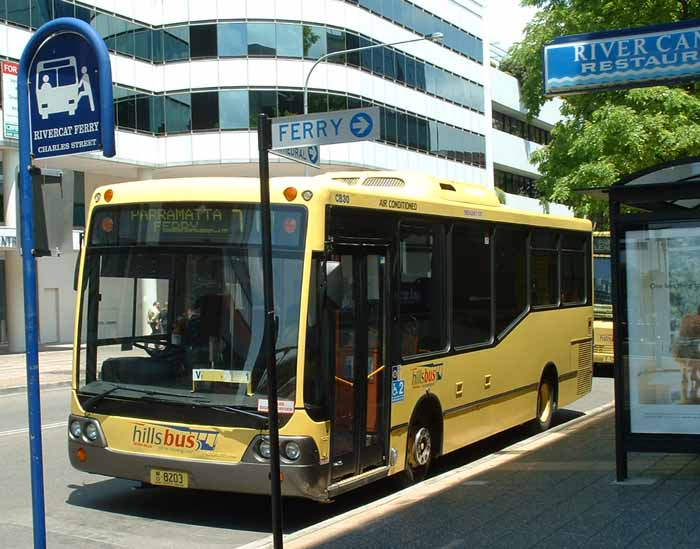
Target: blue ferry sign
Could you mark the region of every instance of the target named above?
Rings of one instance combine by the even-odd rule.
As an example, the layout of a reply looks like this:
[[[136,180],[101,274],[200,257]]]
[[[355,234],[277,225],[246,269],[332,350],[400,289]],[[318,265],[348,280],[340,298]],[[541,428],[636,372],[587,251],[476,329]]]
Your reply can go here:
[[[52,36],[39,47],[30,65],[28,86],[31,132],[31,153],[36,158],[80,153],[103,148],[101,123],[113,124],[113,118],[108,121],[101,120],[101,96],[104,92],[100,87],[99,63],[95,50],[84,37],[76,33],[65,32]],[[111,100],[111,87],[108,92]]]
[[[545,95],[551,96],[593,91],[668,84],[674,82],[700,79],[700,20],[670,24],[559,37],[544,46],[544,79]]]
[[[272,150],[295,148],[305,146],[352,142],[378,139],[380,135],[380,111],[379,107],[364,108],[339,111],[331,111],[326,113],[281,117],[271,119],[272,137]]]

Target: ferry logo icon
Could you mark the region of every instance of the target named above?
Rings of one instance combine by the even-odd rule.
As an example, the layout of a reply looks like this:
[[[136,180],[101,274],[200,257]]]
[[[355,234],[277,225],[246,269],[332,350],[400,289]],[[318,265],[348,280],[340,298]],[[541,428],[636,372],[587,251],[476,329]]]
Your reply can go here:
[[[37,64],[36,95],[39,113],[42,119],[46,120],[52,114],[65,112],[70,116],[74,116],[82,98],[87,98],[91,113],[95,111],[94,99],[89,74],[86,66],[82,66],[80,70],[82,76],[78,77],[77,63],[75,56],[69,56],[41,61]]]

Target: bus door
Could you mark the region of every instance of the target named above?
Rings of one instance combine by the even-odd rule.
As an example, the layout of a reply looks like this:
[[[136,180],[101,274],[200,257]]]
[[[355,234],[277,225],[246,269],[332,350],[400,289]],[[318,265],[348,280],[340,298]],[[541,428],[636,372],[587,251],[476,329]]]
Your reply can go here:
[[[332,392],[331,461],[331,482],[386,464],[388,433],[389,396],[386,364],[386,317],[387,273],[386,248],[358,248],[337,248],[329,255],[326,268],[327,280],[326,318],[331,327],[328,331],[330,354],[330,371]]]

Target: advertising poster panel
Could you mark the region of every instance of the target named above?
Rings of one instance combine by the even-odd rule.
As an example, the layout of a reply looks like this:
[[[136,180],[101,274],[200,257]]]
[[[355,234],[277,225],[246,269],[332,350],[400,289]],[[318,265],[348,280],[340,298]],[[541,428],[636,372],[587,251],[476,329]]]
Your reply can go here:
[[[17,83],[19,64],[11,61],[2,61],[2,96],[3,118],[3,138],[18,139],[19,135],[18,100],[17,94],[18,90]]]
[[[656,228],[651,224],[647,230],[626,231],[624,241],[624,267],[627,279],[626,299],[628,314],[628,356],[630,399],[630,427],[632,433],[700,434],[700,224],[664,224]]]

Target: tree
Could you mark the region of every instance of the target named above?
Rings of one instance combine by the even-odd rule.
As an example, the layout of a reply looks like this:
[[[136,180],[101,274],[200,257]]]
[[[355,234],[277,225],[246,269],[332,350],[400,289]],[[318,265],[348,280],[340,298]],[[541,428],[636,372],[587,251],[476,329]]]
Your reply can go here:
[[[631,173],[657,164],[700,153],[700,85],[662,86],[621,91],[582,94],[565,98],[562,113],[565,119],[553,128],[551,143],[534,154],[532,159],[542,174],[538,186],[546,200],[571,205],[579,215],[585,215],[601,224],[606,224],[607,205],[571,191],[583,187],[606,186]],[[700,17],[700,0],[530,0],[522,0],[521,4],[540,8],[526,29],[522,42],[515,44],[500,67],[519,79],[524,103],[532,115],[536,115],[546,99],[543,95],[543,45],[561,35],[652,25]]]

